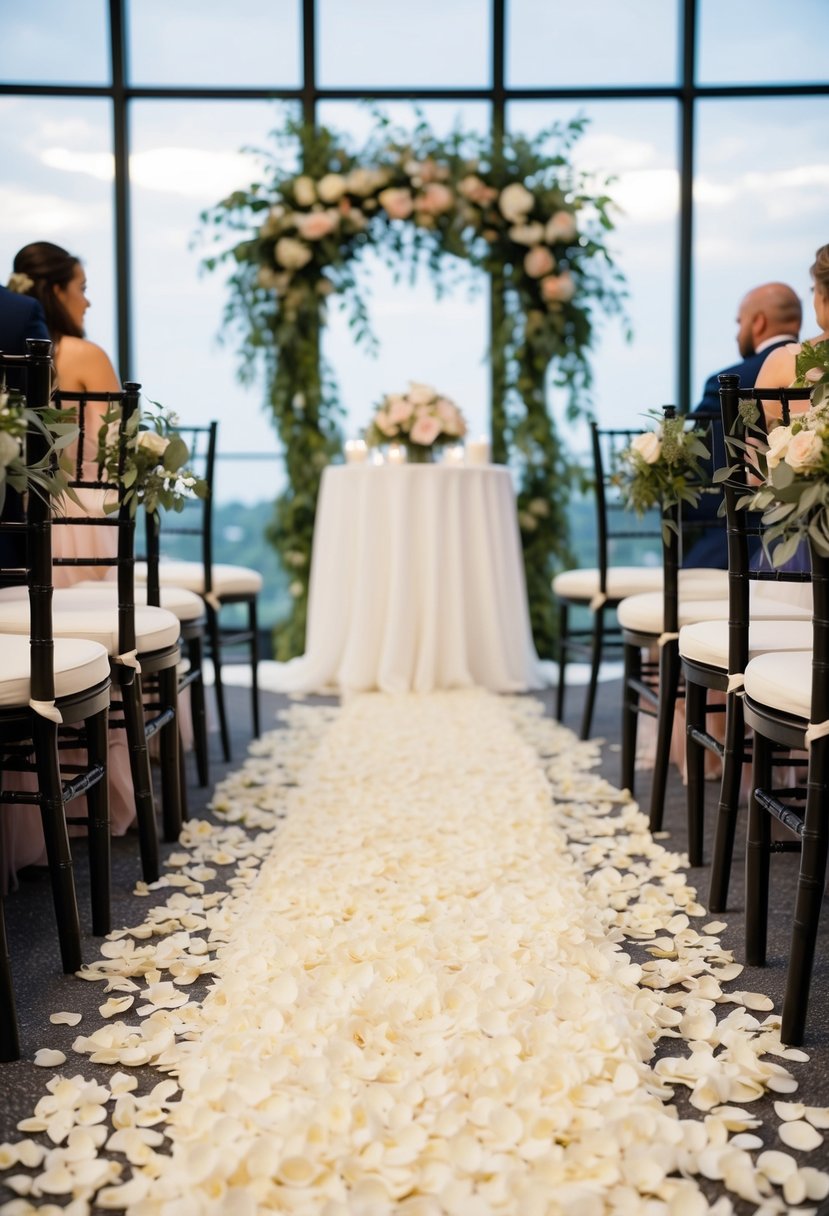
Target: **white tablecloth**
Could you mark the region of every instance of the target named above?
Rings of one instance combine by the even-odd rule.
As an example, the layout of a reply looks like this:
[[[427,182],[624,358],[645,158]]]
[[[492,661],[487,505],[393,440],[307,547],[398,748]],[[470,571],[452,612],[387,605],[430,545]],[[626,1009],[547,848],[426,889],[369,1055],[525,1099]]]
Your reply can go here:
[[[330,466],[323,475],[314,532],[305,656],[277,667],[276,687],[284,691],[361,691],[377,689],[393,693],[479,685],[500,692],[540,688],[546,683],[532,640],[513,486],[509,471],[499,466],[364,465]]]

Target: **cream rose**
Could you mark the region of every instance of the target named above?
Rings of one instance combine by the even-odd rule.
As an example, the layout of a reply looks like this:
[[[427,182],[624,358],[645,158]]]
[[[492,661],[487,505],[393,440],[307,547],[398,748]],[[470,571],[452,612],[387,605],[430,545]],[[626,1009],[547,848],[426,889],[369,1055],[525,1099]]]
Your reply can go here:
[[[411,417],[413,410],[412,403],[404,396],[398,394],[387,398],[387,408],[388,414],[392,422],[399,424],[406,421]]]
[[[293,195],[298,205],[302,207],[311,207],[317,200],[317,195],[315,185],[312,178],[306,175],[302,175],[294,180],[293,187]]]
[[[512,183],[501,191],[499,198],[499,209],[506,220],[514,224],[522,223],[534,205],[534,196],[520,183]]]
[[[523,264],[525,272],[532,278],[540,279],[550,274],[555,266],[555,258],[546,246],[537,245],[525,255]]]
[[[518,244],[529,246],[534,246],[539,244],[544,238],[545,231],[543,225],[537,221],[526,224],[512,226],[509,230],[509,235],[512,240]]]
[[[791,426],[778,426],[769,433],[768,440],[768,450],[766,456],[768,469],[773,469],[784,459],[788,445],[792,438]]]
[[[644,432],[633,439],[631,446],[632,450],[646,463],[650,465],[655,464],[660,458],[662,443],[660,436],[654,432]]]
[[[804,429],[793,435],[788,445],[785,455],[785,463],[795,470],[807,473],[817,468],[821,462],[823,447],[823,440],[816,432]]]
[[[275,258],[280,265],[290,270],[298,270],[308,264],[312,257],[311,250],[300,241],[289,237],[283,237],[278,240],[275,247]]]
[[[330,173],[323,176],[317,184],[317,193],[321,201],[328,204],[332,204],[339,201],[346,189],[346,181],[342,175],[335,173]]]
[[[158,459],[162,457],[169,444],[169,440],[165,437],[152,430],[140,431],[137,438],[137,447],[142,448]]]
[[[407,395],[411,405],[415,407],[430,404],[437,396],[437,391],[431,386],[418,382],[410,382],[410,390]]]
[[[414,205],[411,193],[408,189],[390,187],[380,192],[378,199],[382,207],[391,219],[406,219],[411,215]]]
[[[417,197],[414,204],[416,210],[427,215],[436,215],[445,213],[451,210],[454,204],[454,194],[450,188],[439,183],[429,183]]]

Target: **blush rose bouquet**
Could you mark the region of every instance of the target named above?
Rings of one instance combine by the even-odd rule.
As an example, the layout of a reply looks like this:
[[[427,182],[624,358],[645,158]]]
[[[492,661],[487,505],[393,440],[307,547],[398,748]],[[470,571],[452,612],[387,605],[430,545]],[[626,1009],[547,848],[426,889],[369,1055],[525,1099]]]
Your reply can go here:
[[[367,430],[366,441],[370,447],[395,442],[405,444],[410,459],[414,461],[429,460],[434,449],[439,445],[459,441],[466,433],[466,423],[457,405],[433,387],[419,382],[410,382],[408,392],[386,394],[381,401]]]

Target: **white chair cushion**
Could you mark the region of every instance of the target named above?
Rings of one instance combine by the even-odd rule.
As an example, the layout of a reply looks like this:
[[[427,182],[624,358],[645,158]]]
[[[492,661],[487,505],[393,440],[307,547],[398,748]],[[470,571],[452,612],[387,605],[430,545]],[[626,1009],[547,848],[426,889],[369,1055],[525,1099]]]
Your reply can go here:
[[[221,564],[212,566],[213,592],[221,599],[223,596],[257,594],[261,591],[263,584],[262,575],[257,571],[249,568]],[[203,565],[199,562],[188,562],[162,559],[159,565],[159,580],[162,585],[176,585],[201,595],[205,591]],[[146,582],[146,564],[136,562],[135,573],[136,584]]]
[[[55,694],[58,699],[91,689],[109,678],[110,666],[106,650],[96,642],[80,639],[61,638],[54,641]],[[10,708],[28,705],[31,695],[29,626],[24,634],[0,634],[0,706]]]
[[[57,638],[83,638],[101,644],[110,656],[118,655],[118,621],[114,600],[97,590],[89,592],[72,587],[55,589],[53,595],[52,614],[53,636]],[[179,618],[164,609],[144,606],[135,609],[136,648],[139,654],[164,649],[177,643],[180,632]],[[25,588],[6,588],[0,596],[0,632],[29,634],[30,627],[28,599]],[[18,592],[17,596],[7,595],[6,592]],[[21,589],[26,598],[19,597]]]
[[[621,626],[634,631],[658,635],[663,632],[663,598],[661,593],[649,593],[630,597],[622,601],[617,610],[618,619]],[[750,597],[751,620],[799,620],[811,622],[811,610],[798,605],[787,605],[782,601],[754,597],[753,588]],[[679,614],[679,628],[697,621],[728,620],[728,599],[698,600],[684,598],[680,601]]]
[[[687,659],[728,672],[728,622],[723,620],[697,622],[681,628],[679,639],[679,654]],[[749,630],[749,659],[768,651],[793,651],[810,650],[812,646],[812,626],[810,621],[788,621],[775,620],[751,622]]]
[[[161,586],[160,591],[161,607],[172,613],[182,622],[197,620],[205,616],[204,600],[198,595],[181,587],[169,586]],[[117,587],[112,581],[85,580],[73,585],[79,589],[108,595],[117,605]],[[134,589],[136,606],[147,606],[147,589],[145,585],[136,585]]]
[[[622,566],[608,568],[607,593],[609,599],[617,601],[631,595],[661,590],[663,582],[662,567]],[[552,583],[553,592],[562,598],[589,603],[599,591],[599,570],[595,568],[566,570],[555,576]],[[727,593],[727,571],[691,568],[680,572],[680,585],[684,593],[695,598],[706,598]]]
[[[760,655],[747,665],[745,673],[745,693],[753,700],[808,721],[811,712],[812,655],[811,651],[791,653],[776,651]]]

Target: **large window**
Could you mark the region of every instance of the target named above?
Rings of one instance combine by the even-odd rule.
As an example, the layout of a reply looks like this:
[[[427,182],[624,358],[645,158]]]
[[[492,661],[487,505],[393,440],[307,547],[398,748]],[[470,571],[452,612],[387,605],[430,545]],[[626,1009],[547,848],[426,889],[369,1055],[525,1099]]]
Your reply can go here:
[[[755,0],[748,26],[741,6],[727,0],[477,0],[433,0],[391,9],[383,0],[161,0],[34,0],[5,12],[0,59],[0,279],[20,245],[42,237],[64,244],[85,261],[93,303],[88,333],[111,352],[122,373],[141,379],[154,397],[177,407],[185,418],[218,416],[224,456],[235,453],[244,477],[221,476],[220,496],[271,497],[277,486],[278,454],[261,387],[238,385],[233,335],[222,334],[223,275],[200,272],[199,212],[251,176],[252,155],[241,150],[260,144],[287,105],[362,140],[372,120],[365,97],[406,123],[416,105],[436,128],[446,130],[458,116],[467,127],[505,126],[530,133],[582,111],[591,121],[575,152],[580,163],[615,175],[614,195],[621,209],[611,243],[629,284],[630,344],[615,320],[600,325],[594,352],[594,408],[603,421],[630,422],[643,410],[670,401],[693,405],[705,376],[735,358],[733,315],[743,291],[765,279],[782,278],[808,296],[808,265],[825,233],[829,84],[816,77],[829,45],[822,0]],[[468,282],[437,303],[427,276],[412,288],[396,283],[387,268],[366,260],[372,324],[381,344],[376,361],[355,346],[334,304],[324,346],[347,408],[346,431],[359,429],[377,395],[414,377],[435,380],[461,402],[475,431],[486,429],[489,409],[487,281]]]

